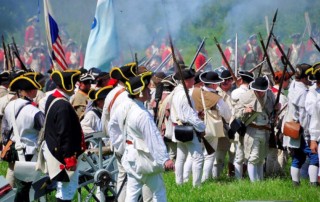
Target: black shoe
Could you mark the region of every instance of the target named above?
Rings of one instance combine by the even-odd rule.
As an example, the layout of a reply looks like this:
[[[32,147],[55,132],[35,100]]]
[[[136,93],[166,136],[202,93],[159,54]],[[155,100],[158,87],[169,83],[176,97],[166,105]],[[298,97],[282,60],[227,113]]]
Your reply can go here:
[[[299,187],[300,186],[300,182],[292,181],[293,186],[295,187]]]
[[[319,183],[317,182],[310,182],[310,186],[315,187],[319,186]]]

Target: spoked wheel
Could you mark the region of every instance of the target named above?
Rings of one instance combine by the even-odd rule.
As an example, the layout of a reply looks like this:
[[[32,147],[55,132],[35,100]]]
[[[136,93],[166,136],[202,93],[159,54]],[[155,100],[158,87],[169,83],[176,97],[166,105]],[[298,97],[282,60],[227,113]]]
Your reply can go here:
[[[100,196],[105,197],[105,201],[116,201],[116,180],[118,171],[115,156],[109,152],[105,152],[105,146],[103,150],[103,143],[102,139],[103,135],[99,133],[95,133],[86,136],[86,141],[90,147],[86,153],[84,153],[80,163],[80,171],[78,191],[78,201],[89,201],[92,199],[96,201],[99,201]],[[89,193],[83,199],[81,194],[83,188]]]

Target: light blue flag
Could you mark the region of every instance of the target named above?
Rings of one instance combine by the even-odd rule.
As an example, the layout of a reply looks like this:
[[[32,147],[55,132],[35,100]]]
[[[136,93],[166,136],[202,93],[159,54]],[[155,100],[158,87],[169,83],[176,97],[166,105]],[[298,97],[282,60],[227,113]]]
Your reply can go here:
[[[91,30],[87,44],[84,64],[84,68],[87,69],[94,67],[101,69],[103,71],[109,72],[111,65],[111,61],[115,59],[118,55],[118,41],[115,23],[114,9],[112,0],[98,0],[95,15],[94,20],[92,24]]]

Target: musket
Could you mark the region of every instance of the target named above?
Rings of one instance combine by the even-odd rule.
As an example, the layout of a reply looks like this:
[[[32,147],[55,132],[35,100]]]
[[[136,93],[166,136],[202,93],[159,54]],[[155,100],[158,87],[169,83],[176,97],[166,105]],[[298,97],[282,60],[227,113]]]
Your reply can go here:
[[[279,9],[277,9],[274,15],[271,28],[268,36],[267,42],[265,47],[264,58],[263,56],[264,60],[267,56],[267,52],[271,38],[271,35],[273,35],[273,29],[276,21],[278,10]],[[262,68],[262,65],[259,71],[259,76],[260,76]],[[270,61],[269,59],[268,65],[272,68]],[[274,77],[274,73],[273,70],[269,69],[273,72],[272,76],[273,74],[273,79]],[[260,37],[262,38],[261,35]],[[269,63],[270,63],[270,65],[269,65]]]
[[[2,43],[4,51],[5,60],[5,64],[7,66],[3,69],[8,70],[9,70],[9,67],[8,54],[6,47],[5,40],[4,41],[4,37],[2,34]]]
[[[313,44],[318,51],[319,52],[320,52],[320,48],[316,42],[313,38],[313,37],[310,36],[310,38],[313,43]]]
[[[11,68],[15,65],[14,62],[13,56],[11,50],[11,48],[9,44],[7,44],[8,54],[9,58],[8,56],[9,63],[9,67],[11,67],[7,69],[10,70],[11,70]]]
[[[247,72],[253,73],[251,72],[253,72],[259,67],[262,65],[263,65],[264,62],[266,62],[266,59],[265,59],[262,61],[254,67]]]
[[[138,74],[138,69],[139,65],[138,67],[139,63],[137,57],[137,53],[135,53],[134,57],[135,55],[135,58],[136,68],[137,66],[136,70],[136,74]]]
[[[274,16],[271,28],[269,33],[268,38],[266,45],[266,50],[269,46],[270,40],[271,39],[271,35],[273,35],[273,29],[276,21],[278,10],[279,9],[277,9],[274,15]]]
[[[233,71],[232,70],[230,65],[227,59],[226,58],[226,57],[223,52],[219,43],[216,38],[215,36],[214,38],[214,42],[215,40],[216,46],[217,46],[222,57],[227,66],[227,68],[229,71],[233,79],[236,83],[237,87],[238,86],[237,79]]]
[[[196,72],[200,72],[198,71],[202,70],[202,68],[203,68],[212,60],[211,56],[209,59],[196,70]]]
[[[295,73],[295,70],[290,62],[288,58],[284,52],[281,46],[274,35],[272,34],[273,35],[273,39],[275,42],[285,61],[286,61],[286,64],[289,65],[290,68],[293,73]]]
[[[158,110],[160,101],[161,101],[163,92],[164,85],[161,81],[157,86],[156,88],[155,95],[155,99],[156,105],[154,109],[154,121],[157,125],[158,114]]]
[[[19,61],[21,65],[21,67],[24,71],[28,71],[28,70],[24,64],[20,56],[19,51],[17,47],[15,42],[14,37],[12,37],[12,41],[13,41],[14,48],[13,52]],[[14,70],[14,65],[12,68],[13,72]]]
[[[237,78],[238,74],[238,36],[236,32],[235,41],[235,68],[234,66],[235,70],[235,75]]]
[[[147,67],[158,51],[156,50],[149,59],[142,63],[141,62],[141,66],[142,64]],[[146,55],[145,57],[142,59],[145,59]]]
[[[157,72],[157,70],[164,66],[165,64],[166,66],[166,62],[167,64],[170,60],[172,56],[172,53],[171,53],[166,56],[166,57],[158,66],[154,71],[155,72]]]
[[[170,46],[172,52],[172,56],[174,64],[177,66],[178,72],[181,78],[181,82],[183,86],[185,94],[187,98],[189,106],[192,108],[193,108],[193,106],[189,95],[188,90],[185,83],[182,75],[182,71],[180,66],[176,59],[174,51],[174,48],[170,32],[169,28],[168,19],[167,21],[167,17],[165,14],[165,20],[168,31],[168,35]],[[205,136],[199,135],[197,132],[197,136],[201,138],[203,142],[204,146],[206,150],[209,155],[214,153],[215,151],[213,147],[210,144],[204,137]],[[163,0],[163,5],[165,5]]]
[[[191,63],[189,68],[192,69],[193,66],[197,57],[199,54],[205,43],[206,37],[204,37],[198,48],[198,50],[197,50],[195,55]]]
[[[283,73],[282,71],[282,76],[280,82],[278,91],[273,108],[273,110],[271,114],[270,115],[270,123],[271,131],[269,143],[270,147],[277,148],[277,146],[277,144],[279,148],[280,147],[283,145],[279,145],[279,138],[278,136],[276,140],[275,138],[276,138],[274,133],[274,129],[276,118],[277,112],[275,109],[279,102],[283,84],[284,82],[288,64],[283,60],[284,66]],[[288,56],[290,53],[290,49],[288,49]]]
[[[267,52],[267,48],[264,44],[261,33],[259,31],[259,36],[261,45],[263,49],[265,57],[271,73],[272,73],[272,77],[275,78],[275,74],[271,63],[270,60],[269,56]],[[260,76],[262,68],[262,64],[261,66],[258,77]]]

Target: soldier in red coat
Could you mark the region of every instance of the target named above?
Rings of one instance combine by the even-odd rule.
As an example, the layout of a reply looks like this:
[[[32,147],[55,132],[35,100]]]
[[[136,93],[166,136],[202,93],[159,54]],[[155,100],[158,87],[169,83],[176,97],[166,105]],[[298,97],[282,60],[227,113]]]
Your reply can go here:
[[[293,42],[290,47],[291,51],[290,59],[289,59],[292,65],[293,66],[295,67],[296,65],[301,63],[305,53],[305,46],[302,41],[301,38],[301,34],[299,33],[295,33],[290,36],[291,39],[292,37]]]
[[[235,50],[235,40],[234,38],[232,39],[228,39],[226,42],[227,45],[224,51],[224,54],[229,64],[233,70],[234,72],[235,70],[235,57],[236,59]],[[241,52],[238,48],[237,57],[238,67],[243,66],[244,61],[241,55]],[[222,60],[222,66],[227,67],[227,65],[223,59]]]
[[[81,67],[83,67],[84,62],[84,58],[83,54],[80,49],[74,41],[70,40],[69,41],[66,46],[66,61],[70,69],[78,69]]]
[[[25,31],[25,36],[24,38],[25,42],[25,46],[27,50],[33,46],[34,44],[35,46],[35,40],[39,37],[39,33],[37,29],[37,16],[33,16],[32,18],[28,19],[29,27],[28,25]]]
[[[249,37],[248,41],[243,49],[244,52],[243,61],[244,59],[243,70],[249,70],[255,67],[258,63],[262,61],[263,56],[261,48],[258,46],[257,41],[257,36],[258,35],[254,34]]]

